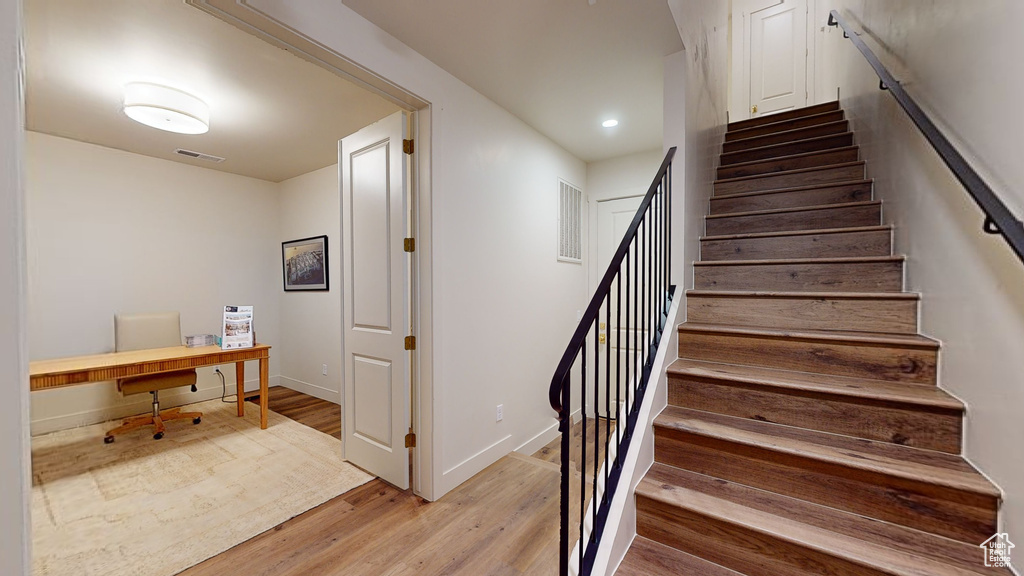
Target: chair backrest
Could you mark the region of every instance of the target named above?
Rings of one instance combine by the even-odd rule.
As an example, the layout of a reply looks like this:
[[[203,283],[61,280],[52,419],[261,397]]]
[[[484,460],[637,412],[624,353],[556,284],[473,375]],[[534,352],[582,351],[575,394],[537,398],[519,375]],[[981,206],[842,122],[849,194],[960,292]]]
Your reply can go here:
[[[115,315],[115,349],[117,352],[169,347],[182,345],[180,327],[180,315],[176,312],[162,313],[119,315]]]

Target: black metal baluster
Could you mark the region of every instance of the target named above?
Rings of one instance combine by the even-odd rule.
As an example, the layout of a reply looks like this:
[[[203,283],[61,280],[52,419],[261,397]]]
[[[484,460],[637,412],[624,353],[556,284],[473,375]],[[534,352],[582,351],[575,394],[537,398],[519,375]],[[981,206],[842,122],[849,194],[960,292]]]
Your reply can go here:
[[[647,283],[647,272],[649,271],[650,265],[647,248],[647,238],[646,213],[641,223],[641,229],[643,232],[641,243],[642,251],[643,270],[639,270],[641,277],[641,315],[643,331],[642,351],[640,358],[643,363],[640,374],[642,380],[643,371],[646,367],[646,359],[648,327],[647,304],[649,287]]]
[[[668,169],[663,176],[668,183],[669,194],[667,201],[668,205],[666,218],[668,218],[669,226],[669,241],[666,243],[669,248],[669,256],[666,260],[666,268],[668,272],[669,280],[668,285],[672,286],[672,165],[670,164]]]
[[[581,471],[580,496],[580,514],[579,539],[578,543],[579,553],[579,562],[578,566],[582,568],[585,545],[584,536],[585,500],[586,484],[585,471],[587,435],[586,418],[587,418],[586,399],[587,382],[586,375],[586,340],[584,339],[581,348],[581,401],[582,433],[579,470]]]
[[[621,376],[622,352],[622,334],[621,330],[622,312],[621,308],[622,302],[622,267],[620,263],[616,286],[616,376],[615,380],[616,384],[616,453],[616,461],[617,465],[621,466],[621,452],[617,449],[621,444],[621,433],[622,429],[621,412],[621,401],[620,394],[622,389]]]
[[[606,407],[605,418],[605,430],[606,432],[604,444],[605,448],[604,462],[608,462],[608,450],[610,439],[611,426],[610,397],[610,384],[611,374],[610,370],[611,358],[610,314],[611,310],[610,292],[606,301],[605,316],[606,335],[605,346],[605,393]],[[607,482],[610,467],[605,465],[605,487],[607,490]]]
[[[637,339],[637,331],[640,327],[640,308],[637,304],[640,298],[640,286],[639,282],[640,274],[640,244],[636,241],[640,236],[633,236],[633,258],[635,262],[633,274],[633,382],[627,387],[626,400],[626,414],[627,420],[633,411],[633,403],[630,397],[635,397],[637,381],[639,362],[637,358],[637,345],[639,342]],[[637,234],[641,233],[638,228]]]
[[[630,312],[632,299],[630,295],[632,282],[631,271],[631,257],[628,245],[625,258],[626,262],[626,324],[627,328],[626,335],[626,368],[625,373],[627,381],[625,387],[625,398],[624,411],[628,416],[630,404],[630,395],[632,383],[630,379],[630,362],[632,351],[630,343],[633,329],[635,329],[635,322],[630,324]],[[631,290],[635,293],[635,289]]]
[[[599,339],[600,309],[598,309],[594,321],[594,356],[593,360],[594,366],[594,412],[594,424],[593,475],[591,504],[592,506],[592,522],[591,541],[595,538],[595,529],[597,525],[598,493],[597,487],[598,473],[598,464],[599,456],[598,451],[600,436],[599,405],[599,371],[600,357],[599,348],[600,344]]]
[[[571,377],[568,373],[562,378],[561,395],[562,406],[565,408],[561,416],[561,439],[560,468],[561,472],[560,487],[560,533],[559,566],[560,574],[568,575],[569,558],[571,551],[568,547],[569,538],[570,476],[569,466],[570,460],[571,414]]]

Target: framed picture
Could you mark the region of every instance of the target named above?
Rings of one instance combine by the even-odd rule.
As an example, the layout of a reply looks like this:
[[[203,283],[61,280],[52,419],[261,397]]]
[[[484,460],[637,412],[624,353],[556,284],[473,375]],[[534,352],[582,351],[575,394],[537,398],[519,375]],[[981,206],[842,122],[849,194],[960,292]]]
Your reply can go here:
[[[328,240],[326,234],[282,243],[282,260],[284,284],[284,291],[329,291],[328,254]]]

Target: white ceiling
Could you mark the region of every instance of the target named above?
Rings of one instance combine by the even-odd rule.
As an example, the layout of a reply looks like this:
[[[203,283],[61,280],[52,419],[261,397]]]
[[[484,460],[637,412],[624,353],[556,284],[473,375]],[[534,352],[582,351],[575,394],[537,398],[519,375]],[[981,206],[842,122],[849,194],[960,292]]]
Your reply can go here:
[[[180,0],[25,0],[26,84],[27,129],[148,155],[276,182],[337,163],[337,140],[399,109],[394,104],[323,69],[187,5]],[[120,111],[123,84],[135,80],[154,80],[189,91],[206,101],[210,108],[211,130],[204,135],[180,135],[148,128],[129,119]],[[220,164],[185,158],[174,153],[176,147],[228,158]]]
[[[27,129],[147,155],[277,182],[336,163],[337,140],[399,109],[385,99],[178,0],[25,0]],[[662,146],[662,57],[683,48],[665,0],[599,0],[591,7],[586,0],[514,0],[502,2],[471,0],[343,0],[346,4],[588,163]],[[211,130],[203,135],[176,135],[131,122],[120,110],[123,84],[140,80],[156,81],[192,92],[209,103]],[[187,158],[173,152],[178,147],[228,159],[218,164]],[[607,130],[599,123],[614,116],[621,123]]]
[[[587,0],[441,0],[342,0],[345,4],[587,162],[662,147],[662,58],[683,48],[666,0],[598,0],[592,7]],[[601,121],[616,117],[621,123],[613,129],[601,128]]]

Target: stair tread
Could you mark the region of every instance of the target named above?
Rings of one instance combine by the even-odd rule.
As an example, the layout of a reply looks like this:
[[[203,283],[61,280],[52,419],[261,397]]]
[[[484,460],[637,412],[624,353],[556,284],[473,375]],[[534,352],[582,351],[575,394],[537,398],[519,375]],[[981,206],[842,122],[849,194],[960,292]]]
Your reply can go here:
[[[802,186],[772,189],[721,195],[717,195],[710,198],[712,202],[716,201],[755,196],[793,192],[830,188],[854,185],[873,184],[873,179],[863,179],[859,180],[855,180],[814,184]]]
[[[846,119],[830,122],[798,127],[787,130],[780,130],[752,136],[745,138],[732,139],[726,142],[729,146],[746,143],[761,138],[790,134],[802,131],[807,131],[827,126],[832,126],[850,122]],[[801,139],[789,141],[793,142],[805,139]],[[780,125],[786,121],[778,122]],[[759,148],[765,146],[756,146]]]
[[[944,409],[954,411],[963,411],[964,404],[940,388],[932,386],[896,383],[880,380],[791,371],[754,366],[717,363],[686,359],[678,359],[666,369],[670,377],[674,374],[728,380],[799,391],[820,393]]]
[[[801,144],[805,144],[837,137],[840,136],[848,136],[853,135],[851,131],[834,134],[830,134],[821,136],[816,136],[803,139],[780,143],[770,144],[764,146],[729,152],[724,152],[720,155],[721,159],[731,156],[754,152],[765,151],[769,149],[786,147]],[[817,152],[829,151],[847,147],[846,145],[834,148],[820,148]],[[729,167],[734,164],[728,164]],[[762,158],[760,161],[766,160]],[[850,147],[856,147],[855,145]]]
[[[851,331],[774,329],[770,328],[686,322],[678,326],[678,331],[721,333],[779,338],[838,341],[845,342],[854,342],[866,344],[906,346],[933,349],[939,349],[939,343],[932,339],[916,334],[900,334]]]
[[[705,216],[706,220],[754,216],[773,214],[800,212],[808,212],[812,211],[853,207],[877,205],[881,204],[881,200],[869,200],[865,201],[805,206],[781,208],[742,212],[710,215]]]
[[[847,162],[792,170],[775,172],[768,174],[761,174],[725,179],[717,179],[712,183],[717,184],[729,183],[739,181],[746,181],[769,177],[773,177],[787,175],[825,170],[836,168],[863,165],[866,163],[862,160],[857,161]]]
[[[858,150],[859,146],[853,145],[851,146],[843,146],[785,155],[758,159],[737,163],[724,165],[720,165],[718,169],[725,169],[744,168],[753,165],[781,161],[794,158],[805,157],[852,150]],[[742,152],[747,152],[750,150],[745,150]],[[735,152],[728,154],[735,154]]]
[[[672,547],[638,535],[634,540],[618,568],[615,572],[616,576],[646,576],[652,574],[686,574],[692,576],[743,576],[742,574],[686,553]]]
[[[736,132],[748,129],[754,127],[762,127],[774,124],[781,124],[799,118],[818,115],[836,111],[841,109],[838,100],[805,107],[800,109],[792,110],[785,113],[758,117],[731,122],[727,124],[727,132]],[[773,115],[778,120],[774,122],[758,122],[766,118],[772,119]],[[812,110],[822,110],[811,114],[797,114],[802,111],[810,111]]]
[[[687,290],[685,295],[690,296],[740,297],[782,298],[819,299],[849,299],[872,300],[920,300],[920,294],[908,292],[797,292],[775,291],[693,290]]]
[[[995,498],[1001,497],[1001,492],[959,456],[928,450],[763,422],[689,409],[670,405],[655,419],[655,429],[675,430],[841,466],[916,482],[920,482]]]
[[[742,136],[738,139],[743,139],[743,132],[748,132],[754,130],[766,129],[770,131],[765,133],[774,133],[770,127],[780,127],[784,124],[791,123],[795,120],[805,120],[818,119],[835,114],[842,110],[836,109],[832,110],[827,110],[813,114],[791,118],[771,123],[767,123],[758,125],[735,129],[727,130],[726,134]],[[812,123],[808,126],[816,126],[825,122],[819,123]]]
[[[882,262],[903,262],[907,258],[903,255],[891,255],[887,256],[865,256],[818,258],[790,258],[768,259],[738,260],[721,260],[699,261],[692,262],[694,266],[729,266],[772,265],[817,264],[833,264]]]
[[[1009,574],[1008,570],[984,568],[976,546],[859,515],[676,468],[656,462],[636,489],[637,495],[674,507],[686,509],[761,533],[896,575],[905,576],[987,574]]]
[[[790,236],[810,235],[821,234],[838,234],[856,232],[885,231],[892,231],[893,225],[880,225],[878,226],[867,226],[836,228],[807,230],[779,231],[707,236],[701,237],[701,240],[715,241],[745,239]]]

